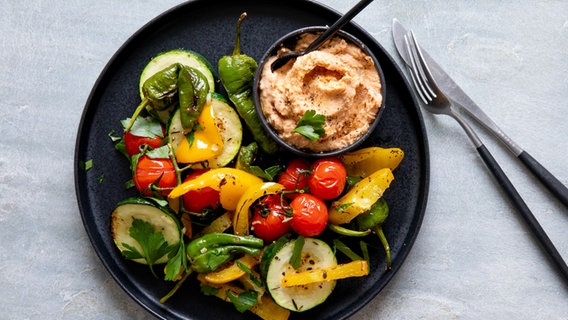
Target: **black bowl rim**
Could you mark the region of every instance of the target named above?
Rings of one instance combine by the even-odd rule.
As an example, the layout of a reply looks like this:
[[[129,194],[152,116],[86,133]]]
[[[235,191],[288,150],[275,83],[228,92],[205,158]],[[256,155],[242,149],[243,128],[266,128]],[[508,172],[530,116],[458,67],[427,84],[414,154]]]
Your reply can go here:
[[[352,150],[360,146],[373,132],[377,127],[385,108],[386,87],[385,80],[382,68],[374,53],[359,39],[346,31],[340,30],[332,37],[339,36],[350,41],[358,46],[368,55],[372,58],[381,81],[381,90],[382,100],[377,115],[366,132],[353,143],[342,148],[325,152],[315,152],[298,148],[285,142],[268,122],[263,112],[260,101],[260,92],[259,87],[262,70],[268,58],[276,54],[277,50],[291,39],[298,38],[301,34],[308,33],[314,33],[327,30],[327,26],[309,26],[292,31],[278,39],[266,52],[262,57],[259,64],[254,77],[253,90],[253,98],[256,111],[263,127],[268,134],[281,146],[288,151],[302,157],[314,158],[333,157]]]

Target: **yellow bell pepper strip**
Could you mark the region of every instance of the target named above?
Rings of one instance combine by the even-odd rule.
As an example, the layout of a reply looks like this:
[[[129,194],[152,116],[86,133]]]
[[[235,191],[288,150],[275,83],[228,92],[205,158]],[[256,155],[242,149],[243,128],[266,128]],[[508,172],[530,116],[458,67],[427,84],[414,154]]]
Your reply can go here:
[[[369,147],[346,153],[339,156],[340,159],[344,164],[347,170],[348,175],[363,178],[382,168],[388,168],[392,171],[396,169],[404,158],[404,151],[399,148]]]
[[[332,281],[352,277],[361,277],[369,274],[368,264],[366,260],[356,260],[351,262],[327,267],[308,270],[287,274],[281,280],[283,287],[299,286],[314,283],[326,281]]]
[[[224,144],[215,122],[215,116],[211,101],[206,104],[198,118],[199,129],[197,129],[189,135],[193,135],[191,145],[187,138],[182,139],[176,150],[175,154],[176,160],[180,163],[196,163],[208,160],[221,153],[223,149]]]
[[[233,230],[236,235],[248,235],[250,230],[249,222],[250,222],[251,215],[249,211],[251,205],[263,196],[271,194],[276,194],[281,192],[286,188],[282,185],[274,182],[266,182],[261,184],[255,185],[246,190],[238,202],[233,220]]]
[[[348,223],[356,217],[364,212],[368,211],[371,207],[383,194],[390,184],[394,179],[392,172],[389,168],[384,168],[377,171],[360,181],[343,196],[337,200],[333,202],[329,211],[329,223],[337,225]]]
[[[198,177],[187,181],[179,185],[172,190],[168,196],[170,198],[177,198],[189,191],[196,190],[206,187],[210,187],[220,192],[220,201],[221,205],[225,210],[232,211],[236,209],[238,201],[248,188],[260,185],[264,182],[256,176],[245,171],[237,169],[224,167],[212,169],[202,174]]]
[[[259,260],[253,256],[245,254],[244,256],[238,259],[225,268],[209,273],[205,274],[205,280],[210,283],[217,284],[221,284],[230,282],[240,278],[246,274],[245,270],[240,267],[237,262],[238,261],[248,268],[250,269],[259,263]]]

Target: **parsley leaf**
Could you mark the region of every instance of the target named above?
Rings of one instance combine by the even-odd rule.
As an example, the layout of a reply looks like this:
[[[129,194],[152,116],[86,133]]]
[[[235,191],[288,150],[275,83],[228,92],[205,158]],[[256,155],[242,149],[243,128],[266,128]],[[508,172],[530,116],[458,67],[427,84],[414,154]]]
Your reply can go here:
[[[158,137],[164,137],[164,135],[161,124],[157,120],[152,117],[137,117],[134,122],[130,129],[130,133],[136,136],[141,137],[153,138]],[[121,121],[122,125],[126,128],[130,121],[130,117],[126,119]]]
[[[187,270],[187,261],[184,242],[183,244],[183,237],[178,246],[178,249],[170,252],[169,258],[165,269],[166,271],[165,280],[175,280],[183,269],[183,271]]]
[[[316,114],[316,110],[308,110],[302,117],[293,131],[300,134],[305,137],[313,141],[316,141],[324,135],[325,131],[323,125],[325,122],[325,116],[321,114]]]
[[[247,291],[237,295],[230,291],[226,291],[227,296],[239,312],[243,313],[258,302],[258,292],[250,290],[252,291]]]
[[[137,241],[141,249],[141,253],[137,248],[126,243],[122,243],[122,245],[129,250],[122,251],[123,256],[127,259],[144,259],[150,268],[153,275],[156,276],[153,267],[156,261],[177,248],[178,244],[174,245],[169,245],[161,231],[156,231],[152,225],[146,221],[134,218],[131,226],[129,230],[129,233],[132,238]]]

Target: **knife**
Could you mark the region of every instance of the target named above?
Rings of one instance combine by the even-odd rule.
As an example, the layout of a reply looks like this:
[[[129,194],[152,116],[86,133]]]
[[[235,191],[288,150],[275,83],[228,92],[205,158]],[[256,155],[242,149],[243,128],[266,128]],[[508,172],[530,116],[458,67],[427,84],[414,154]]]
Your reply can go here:
[[[421,46],[420,48],[425,60],[429,67],[434,79],[443,92],[454,102],[499,139],[515,157],[517,157],[549,190],[554,195],[568,208],[568,188],[564,185],[553,175],[528,153],[502,131],[497,125],[459,86],[443,69]],[[404,36],[408,34],[408,30],[395,18],[392,24],[392,30],[395,46],[403,61],[410,67],[410,60],[406,49],[405,48]]]

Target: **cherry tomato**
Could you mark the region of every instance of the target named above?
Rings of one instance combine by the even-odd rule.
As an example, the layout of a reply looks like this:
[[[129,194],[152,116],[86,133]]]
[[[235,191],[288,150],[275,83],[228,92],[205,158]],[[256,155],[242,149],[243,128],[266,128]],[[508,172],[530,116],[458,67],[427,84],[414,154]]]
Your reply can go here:
[[[172,161],[168,158],[162,158],[158,159],[152,158],[146,155],[143,155],[138,159],[133,180],[136,187],[143,195],[151,196],[155,194],[155,192],[163,196],[167,195],[177,184],[177,179],[175,169]],[[152,191],[151,184],[161,189],[161,190]]]
[[[310,167],[310,163],[304,159],[295,159],[290,161],[284,172],[279,176],[278,183],[284,186],[286,190],[290,191],[304,189],[308,184],[308,179]],[[289,198],[293,198],[296,194],[289,194]]]
[[[329,200],[338,197],[343,191],[345,187],[347,174],[344,164],[338,158],[324,158],[316,161],[312,166],[312,171],[308,179],[308,185],[310,193],[324,200]]]
[[[316,196],[309,194],[300,194],[291,201],[290,206],[293,212],[291,221],[290,221],[292,229],[301,236],[307,237],[319,235],[326,227],[328,220],[328,211],[325,202]]]
[[[197,213],[201,213],[207,210],[216,210],[220,205],[220,192],[210,187],[205,187],[201,189],[189,191],[183,195],[183,203],[184,209],[190,212]],[[210,169],[202,169],[200,170],[195,170],[186,177],[183,181],[187,181],[198,177]]]
[[[127,153],[131,156],[138,154],[142,145],[147,145],[152,148],[156,148],[160,147],[163,140],[163,138],[158,136],[154,137],[155,138],[143,137],[134,135],[129,131],[124,134],[124,140],[125,146]],[[162,127],[162,131],[165,132]]]
[[[287,207],[287,203],[282,203],[283,200],[278,193],[263,197],[254,207],[254,212],[251,224],[252,232],[258,237],[267,242],[271,242],[277,239],[291,230],[290,223],[290,219],[287,217],[286,212],[283,208],[283,204]]]

